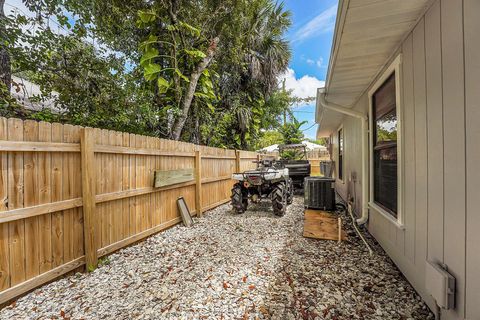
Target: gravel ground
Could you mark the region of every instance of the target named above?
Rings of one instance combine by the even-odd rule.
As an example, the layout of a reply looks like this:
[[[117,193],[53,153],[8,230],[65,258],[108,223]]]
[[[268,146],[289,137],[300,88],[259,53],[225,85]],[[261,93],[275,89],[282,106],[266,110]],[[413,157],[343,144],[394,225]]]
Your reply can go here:
[[[349,219],[346,227],[350,240],[339,245],[335,242],[303,238],[303,202],[297,196],[285,216],[280,218],[273,216],[268,202],[252,205],[244,215],[234,215],[227,204],[209,212],[191,228],[177,226],[109,256],[97,270],[89,274],[76,274],[43,286],[0,311],[1,319],[195,319],[434,319],[425,304],[373,238],[367,237],[376,252],[371,258],[360,240],[349,229]]]

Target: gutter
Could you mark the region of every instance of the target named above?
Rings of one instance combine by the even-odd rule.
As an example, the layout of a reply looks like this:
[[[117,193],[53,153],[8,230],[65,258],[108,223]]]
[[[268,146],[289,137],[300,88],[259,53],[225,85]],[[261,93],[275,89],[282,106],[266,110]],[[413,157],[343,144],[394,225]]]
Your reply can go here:
[[[368,189],[367,168],[368,132],[368,119],[367,115],[355,110],[353,110],[337,104],[328,102],[326,100],[324,89],[323,89],[319,89],[317,95],[319,104],[325,109],[331,110],[337,112],[359,119],[361,121],[362,143],[362,170],[361,174],[362,178],[362,210],[361,217],[356,220],[357,224],[361,225],[367,223],[369,215],[368,208]]]

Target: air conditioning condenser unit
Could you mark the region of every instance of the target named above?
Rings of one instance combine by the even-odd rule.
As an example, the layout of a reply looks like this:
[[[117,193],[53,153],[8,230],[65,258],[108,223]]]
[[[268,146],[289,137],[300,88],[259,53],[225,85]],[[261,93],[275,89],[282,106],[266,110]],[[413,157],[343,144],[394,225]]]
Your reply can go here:
[[[311,209],[315,209],[327,211],[335,211],[335,179],[331,178],[321,177],[307,177],[304,181],[304,201],[305,207]]]

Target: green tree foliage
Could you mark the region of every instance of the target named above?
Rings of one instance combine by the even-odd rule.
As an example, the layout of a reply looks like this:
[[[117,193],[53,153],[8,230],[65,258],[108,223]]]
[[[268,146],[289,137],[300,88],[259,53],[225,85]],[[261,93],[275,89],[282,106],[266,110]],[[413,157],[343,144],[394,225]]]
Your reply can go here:
[[[301,126],[308,122],[306,121],[298,121],[295,117],[291,116],[291,121],[284,124],[280,129],[280,131],[283,136],[283,143],[288,145],[289,144],[300,144],[305,139],[302,129],[301,131]],[[292,149],[290,150],[286,150],[281,153],[281,158],[286,159],[302,159],[304,155],[303,154],[303,150],[297,149]]]
[[[53,99],[62,112],[58,114],[47,110],[32,114],[8,100],[8,89],[1,90],[2,114],[65,122],[177,139],[214,146],[253,149],[264,131],[277,128],[282,115],[288,108],[290,99],[287,94],[278,90],[277,76],[286,69],[291,55],[288,43],[282,38],[290,25],[290,13],[271,0],[202,0],[193,2],[185,0],[158,0],[146,1],[124,0],[24,0],[24,4],[37,15],[32,18],[21,15],[2,18],[3,47],[10,55],[12,72],[39,84],[43,94],[32,99]],[[59,25],[52,28],[53,19]],[[61,33],[52,31],[61,28]]]
[[[255,150],[263,149],[264,148],[271,145],[278,144],[282,144],[283,142],[283,135],[277,130],[269,130],[262,133],[256,145],[255,146]]]
[[[302,129],[301,131],[301,126],[308,122],[304,121],[299,122],[296,118],[292,117],[291,119],[292,121],[287,123],[283,126],[280,129],[280,133],[281,132],[284,138],[284,144],[297,144],[301,143],[304,139],[304,135]]]

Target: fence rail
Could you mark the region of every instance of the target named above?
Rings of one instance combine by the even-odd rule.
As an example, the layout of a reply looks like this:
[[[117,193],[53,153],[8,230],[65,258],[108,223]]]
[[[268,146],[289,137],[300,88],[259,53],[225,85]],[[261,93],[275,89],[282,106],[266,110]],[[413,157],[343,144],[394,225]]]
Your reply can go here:
[[[98,258],[179,223],[181,219],[177,210],[176,199],[182,195],[195,216],[228,201],[232,184],[231,176],[233,172],[255,167],[251,160],[257,159],[257,154],[253,152],[221,149],[113,131],[50,123],[0,118],[0,305],[36,287],[84,265],[93,269]],[[153,187],[154,170],[175,170],[179,169],[195,169],[195,180],[158,188]]]

